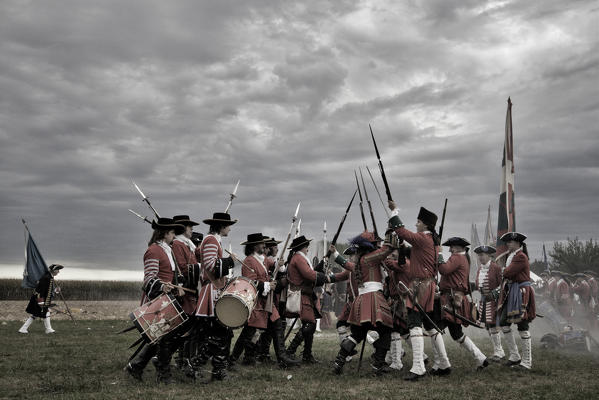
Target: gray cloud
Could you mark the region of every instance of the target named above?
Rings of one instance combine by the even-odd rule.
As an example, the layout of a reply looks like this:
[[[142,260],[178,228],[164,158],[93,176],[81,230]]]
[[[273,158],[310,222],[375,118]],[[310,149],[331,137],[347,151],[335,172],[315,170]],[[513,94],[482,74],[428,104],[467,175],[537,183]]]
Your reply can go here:
[[[150,233],[147,226],[126,211],[129,207],[150,215],[129,181],[136,180],[164,215],[187,213],[200,220],[223,208],[237,179],[242,181],[232,212],[239,220],[230,239],[234,247],[254,230],[284,237],[297,201],[302,200],[302,225],[307,235],[320,237],[323,219],[327,220],[330,238],[353,191],[353,169],[369,164],[382,190],[367,125],[373,126],[392,187],[410,227],[421,204],[440,213],[444,197],[450,198],[446,233],[470,237],[470,223],[485,224],[487,204],[497,209],[506,104],[508,95],[513,99],[517,227],[529,235],[533,257],[539,255],[540,243],[574,237],[599,237],[593,218],[598,213],[597,198],[598,108],[599,48],[594,28],[597,12],[592,2],[487,2],[441,1],[421,3],[287,2],[141,2],[43,3],[3,2],[0,23],[0,221],[5,229],[0,244],[1,264],[18,264],[22,258],[19,218],[25,216],[47,259],[87,268],[141,269],[141,257]],[[340,238],[348,238],[362,228],[354,209]],[[374,192],[369,193],[382,228],[385,214]]]

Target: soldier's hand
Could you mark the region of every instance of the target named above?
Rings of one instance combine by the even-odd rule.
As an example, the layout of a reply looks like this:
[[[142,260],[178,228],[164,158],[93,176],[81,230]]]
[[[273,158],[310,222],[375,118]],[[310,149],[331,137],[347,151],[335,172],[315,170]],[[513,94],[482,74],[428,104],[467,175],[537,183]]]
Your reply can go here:
[[[329,251],[332,253],[330,254],[334,254],[337,250],[335,246],[336,245],[331,244],[329,248]]]
[[[184,296],[185,292],[181,286],[178,286],[177,288],[179,298],[180,297]]]
[[[274,291],[276,289],[277,283],[276,281],[271,281],[270,284],[270,291]]]
[[[172,287],[168,285],[164,284],[162,286],[162,291],[165,293],[169,293],[171,291]]]
[[[394,210],[397,208],[396,203],[392,200],[388,200],[388,205],[389,209],[393,211]]]

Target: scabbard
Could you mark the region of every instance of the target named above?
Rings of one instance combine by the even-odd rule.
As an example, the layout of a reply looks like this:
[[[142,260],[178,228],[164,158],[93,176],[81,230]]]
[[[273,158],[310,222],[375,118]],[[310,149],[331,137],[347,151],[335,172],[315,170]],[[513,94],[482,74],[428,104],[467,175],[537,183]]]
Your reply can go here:
[[[459,319],[464,322],[465,322],[474,327],[481,329],[485,329],[485,327],[479,325],[478,323],[471,320],[461,315],[455,311],[455,308],[451,309],[446,305],[443,305],[443,310],[448,312],[451,313],[453,317]]]

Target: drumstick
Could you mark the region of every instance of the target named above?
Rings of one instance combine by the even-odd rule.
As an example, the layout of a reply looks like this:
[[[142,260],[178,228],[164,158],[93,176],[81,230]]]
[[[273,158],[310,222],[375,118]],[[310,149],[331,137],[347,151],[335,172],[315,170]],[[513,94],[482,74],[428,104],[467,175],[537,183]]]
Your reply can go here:
[[[170,283],[162,283],[166,286],[173,288],[182,289],[183,291],[195,294],[197,292],[194,290],[190,289],[175,285],[174,285]]]
[[[249,266],[238,258],[235,254],[226,249],[222,249],[226,252],[235,260],[239,262],[244,266],[249,269],[256,274],[256,272],[253,268]]]

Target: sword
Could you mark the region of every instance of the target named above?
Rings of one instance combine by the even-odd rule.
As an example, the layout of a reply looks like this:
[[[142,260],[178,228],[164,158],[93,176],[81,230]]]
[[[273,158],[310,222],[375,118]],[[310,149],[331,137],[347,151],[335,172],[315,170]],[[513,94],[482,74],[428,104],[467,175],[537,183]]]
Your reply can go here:
[[[232,193],[230,193],[230,199],[226,208],[224,212],[227,214],[232,204],[234,198],[235,199],[237,197],[236,194],[240,181],[239,179]]]
[[[375,149],[382,178],[385,188],[388,200],[392,202],[392,197],[391,195],[389,186],[386,177],[380,155],[374,136],[371,126],[369,125],[371,135]]]
[[[133,181],[132,182],[133,184],[142,197],[144,202],[146,202],[150,208],[154,213],[156,217],[156,218],[160,218],[160,216],[149,200],[149,199],[141,190],[137,184]]]
[[[399,283],[398,284],[403,287],[404,291],[408,294],[408,296],[412,302],[416,307],[421,314],[421,315],[425,317],[428,322],[432,325],[434,329],[438,331],[439,333],[444,334],[445,332],[439,328],[425,311],[422,307],[416,300],[414,294],[411,289],[409,289],[401,280],[397,282]]]
[[[368,166],[366,166],[367,171],[369,174],[376,191],[379,198],[383,207],[388,218],[389,220],[390,216],[390,215],[387,209],[388,207],[389,206],[385,206],[381,195],[375,181],[371,172]]]
[[[139,218],[146,222],[150,224],[152,224],[152,223],[147,217],[143,216],[140,214],[130,209],[127,210]]]

